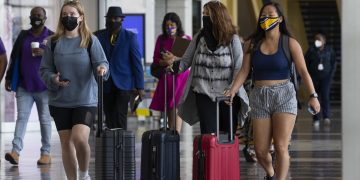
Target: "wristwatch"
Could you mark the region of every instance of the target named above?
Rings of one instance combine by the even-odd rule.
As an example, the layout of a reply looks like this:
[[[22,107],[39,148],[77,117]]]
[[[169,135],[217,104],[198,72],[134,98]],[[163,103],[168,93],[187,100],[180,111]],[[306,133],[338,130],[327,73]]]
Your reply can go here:
[[[314,93],[310,95],[310,98],[318,98],[318,95],[315,91]]]

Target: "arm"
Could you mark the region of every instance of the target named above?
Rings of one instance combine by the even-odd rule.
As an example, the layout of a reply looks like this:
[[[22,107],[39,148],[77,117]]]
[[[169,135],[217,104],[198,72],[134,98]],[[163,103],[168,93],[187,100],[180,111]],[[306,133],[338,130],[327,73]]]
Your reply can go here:
[[[3,78],[7,65],[7,58],[6,53],[2,54],[0,56],[0,83]]]
[[[132,66],[131,68],[134,76],[135,76],[135,88],[139,90],[142,89],[140,90],[144,89],[144,74],[141,59],[141,54],[139,48],[139,47],[136,36],[134,33],[131,37],[130,42],[130,62]]]
[[[40,76],[49,90],[54,91],[58,90],[59,88],[59,84],[55,81],[56,77],[58,82],[59,75],[56,71],[56,69],[54,63],[54,55],[51,49],[51,42],[49,42],[46,46],[44,50],[44,54],[43,54],[41,62],[39,72],[40,70]]]
[[[154,52],[153,59],[153,63],[158,64],[161,66],[168,66],[168,65],[167,61],[166,61],[162,59],[161,50],[161,43],[165,44],[163,43],[165,42],[161,42],[165,40],[162,39],[162,35],[161,35],[159,36],[158,36],[155,47]]]
[[[163,57],[166,62],[167,60],[169,64],[173,64],[173,68],[175,72],[176,73],[180,73],[186,70],[191,66],[196,49],[202,44],[199,43],[196,47],[196,41],[199,35],[199,33],[194,36],[194,37],[191,41],[184,54],[183,57],[179,58],[175,57],[171,52],[167,52]]]
[[[237,75],[242,65],[243,59],[243,53],[241,43],[238,35],[234,36],[232,43],[231,41],[231,45],[232,49],[231,50],[232,54],[234,63],[234,67],[233,71],[232,80],[236,79],[236,75]]]
[[[225,96],[231,96],[231,102],[232,100],[232,99],[239,90],[245,81],[250,71],[251,65],[251,59],[249,50],[250,46],[250,40],[244,43],[244,49],[245,55],[244,53],[242,64],[240,70],[237,74],[235,79],[234,79],[231,87],[230,90],[228,90],[224,92]]]
[[[91,54],[91,61],[94,73],[95,72],[97,72],[98,75],[103,75],[105,80],[108,79],[109,75],[109,65],[106,56],[100,43],[97,37],[96,36],[92,36],[92,44],[90,52]]]
[[[289,46],[290,50],[295,66],[297,71],[301,77],[308,92],[308,94],[312,94],[315,93],[315,89],[311,78],[306,67],[305,61],[304,59],[302,50],[300,45],[295,39],[291,38],[290,37]],[[317,98],[310,98],[308,104],[315,109],[316,113],[320,111],[320,106],[319,102]]]

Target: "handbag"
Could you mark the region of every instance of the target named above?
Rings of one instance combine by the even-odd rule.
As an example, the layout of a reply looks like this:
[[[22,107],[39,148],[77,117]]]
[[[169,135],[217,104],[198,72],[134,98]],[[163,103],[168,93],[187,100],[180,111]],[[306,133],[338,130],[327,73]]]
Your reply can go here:
[[[152,63],[150,67],[150,71],[151,75],[157,78],[158,79],[159,79],[163,76],[164,72],[164,67],[159,64],[155,63]]]

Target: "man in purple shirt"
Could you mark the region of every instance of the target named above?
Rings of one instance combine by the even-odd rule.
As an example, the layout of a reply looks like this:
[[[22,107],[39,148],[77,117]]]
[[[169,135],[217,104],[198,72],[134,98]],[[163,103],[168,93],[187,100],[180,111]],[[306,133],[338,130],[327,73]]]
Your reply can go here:
[[[50,155],[51,125],[51,120],[48,107],[48,97],[45,85],[40,78],[39,71],[40,64],[46,42],[47,37],[54,33],[44,26],[46,19],[46,12],[44,8],[40,7],[34,7],[30,13],[31,28],[28,30],[22,30],[16,40],[12,51],[10,65],[6,73],[5,82],[5,89],[8,91],[16,91],[17,113],[17,120],[14,135],[12,151],[5,154],[5,159],[11,163],[17,165],[19,162],[19,157],[20,153],[23,148],[23,141],[29,116],[34,102],[36,103],[40,124],[42,146],[40,150],[40,158],[37,162],[38,165],[50,164],[51,160]]]
[[[6,51],[2,41],[0,37],[0,83],[2,79],[6,69],[7,64],[7,60]]]

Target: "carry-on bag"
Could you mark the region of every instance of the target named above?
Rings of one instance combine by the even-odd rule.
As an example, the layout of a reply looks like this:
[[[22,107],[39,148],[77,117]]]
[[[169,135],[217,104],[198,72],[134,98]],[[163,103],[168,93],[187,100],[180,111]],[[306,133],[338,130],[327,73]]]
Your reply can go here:
[[[133,132],[124,130],[120,128],[110,129],[103,126],[103,78],[99,76],[98,81],[98,116],[96,137],[95,162],[95,167],[96,179],[103,180],[135,180],[135,165],[135,136]]]
[[[179,142],[180,138],[175,126],[175,129],[171,130],[167,128],[167,73],[164,73],[165,79],[165,98],[164,121],[164,127],[159,130],[151,130],[143,133],[142,139],[141,160],[141,180],[180,180],[180,161]],[[176,108],[175,97],[175,75],[172,75],[173,85],[173,92],[174,108]],[[172,115],[174,115],[174,120],[176,117],[176,112]]]
[[[228,134],[219,134],[219,103],[223,101],[229,100],[229,97],[217,97],[216,100],[217,130],[216,134],[209,134],[199,135],[194,138],[193,147],[193,180],[240,180],[240,170],[239,151],[239,147],[238,138],[234,138],[233,131],[232,108],[231,104],[229,109],[230,115],[230,125]]]

